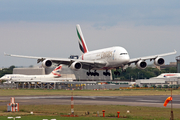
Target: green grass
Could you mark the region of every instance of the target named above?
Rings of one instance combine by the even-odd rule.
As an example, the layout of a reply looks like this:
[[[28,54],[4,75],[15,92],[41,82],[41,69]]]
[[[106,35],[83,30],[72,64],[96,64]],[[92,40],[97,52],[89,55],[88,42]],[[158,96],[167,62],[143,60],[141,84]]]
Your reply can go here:
[[[71,118],[72,120],[75,119],[85,119],[89,120],[94,119],[103,119],[102,116],[103,116],[102,111],[103,110],[105,110],[105,113],[106,119],[115,119],[117,115],[117,111],[120,111],[120,116],[125,118],[122,119],[135,120],[155,120],[153,119],[160,120],[168,120],[170,117],[170,113],[171,109],[169,108],[146,107],[133,106],[117,105],[75,105],[74,107],[75,115],[77,115],[81,117],[79,118]],[[66,116],[65,118],[60,116],[61,115],[68,115],[70,112],[71,106],[69,105],[20,105],[20,112],[5,112],[6,110],[6,106],[1,106],[0,109],[0,119],[3,118],[3,119],[8,117],[6,116],[21,116],[25,118],[30,119],[47,118],[66,119]],[[173,109],[174,111],[174,117],[176,120],[180,119],[180,109]],[[99,116],[101,117],[96,117],[97,110],[98,112],[99,110]],[[32,115],[30,115],[30,113],[32,110],[34,114]],[[86,114],[88,110],[90,114],[88,115],[86,115]],[[131,113],[127,113],[127,110],[131,111],[129,112]],[[6,117],[1,117],[4,116]]]
[[[115,120],[120,118],[110,118],[104,117],[106,118],[100,117],[67,117],[53,116],[54,117],[48,116],[21,116],[21,119],[15,119],[18,120],[40,120],[45,119],[52,120],[50,119],[63,120]],[[127,118],[124,120],[145,120],[142,118]],[[0,119],[3,120],[7,120],[7,117],[1,116],[0,115]]]
[[[163,90],[152,89],[148,89],[146,90],[100,90],[96,91],[92,90],[73,90],[73,95],[76,96],[128,96],[145,95],[169,95],[171,94],[170,90],[162,89]],[[0,89],[0,96],[14,96],[31,95],[36,95],[34,96],[41,95],[65,95],[63,96],[69,95],[67,96],[71,95],[72,90],[53,90],[35,89]],[[173,95],[180,95],[180,90],[173,90]]]
[[[20,111],[18,112],[6,112],[7,108],[7,106],[0,106],[0,120],[7,120],[7,116],[21,116],[22,118],[18,120],[42,120],[43,118],[50,119],[48,120],[55,118],[58,120],[64,119],[63,120],[69,119],[74,120],[94,120],[99,119],[97,120],[112,119],[118,119],[115,116],[117,115],[117,111],[120,111],[120,116],[122,117],[126,117],[122,119],[133,120],[168,120],[170,117],[170,108],[147,107],[132,106],[118,105],[75,105],[74,108],[75,114],[81,116],[77,118],[62,117],[59,115],[66,115],[70,113],[71,106],[69,105],[20,105]],[[162,89],[158,90],[149,89],[145,90],[102,90],[98,91],[88,90],[74,90],[73,93],[74,96],[122,96],[143,95],[169,95],[172,93],[168,90]],[[25,89],[0,89],[0,96],[12,96],[31,95],[35,96],[40,95],[66,95],[70,96],[72,91],[70,90],[57,90]],[[180,109],[174,109],[174,117],[176,120],[180,119]],[[173,90],[173,95],[178,95],[180,94],[180,90]],[[105,112],[106,118],[102,118],[102,110],[103,110],[107,111]],[[101,117],[96,117],[96,114],[98,110]],[[91,113],[89,115],[85,115],[86,114],[84,113],[88,111]],[[32,115],[30,115],[30,111],[32,111],[35,113]],[[127,110],[131,111],[128,115]],[[4,101],[0,101],[1,102],[6,102]],[[109,116],[111,117],[106,117]]]

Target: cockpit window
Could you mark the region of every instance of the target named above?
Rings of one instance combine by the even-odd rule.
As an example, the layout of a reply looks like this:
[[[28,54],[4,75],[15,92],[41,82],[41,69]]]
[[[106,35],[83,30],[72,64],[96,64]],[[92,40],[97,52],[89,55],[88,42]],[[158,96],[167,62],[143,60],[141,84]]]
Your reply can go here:
[[[120,53],[120,55],[127,55],[127,53]]]

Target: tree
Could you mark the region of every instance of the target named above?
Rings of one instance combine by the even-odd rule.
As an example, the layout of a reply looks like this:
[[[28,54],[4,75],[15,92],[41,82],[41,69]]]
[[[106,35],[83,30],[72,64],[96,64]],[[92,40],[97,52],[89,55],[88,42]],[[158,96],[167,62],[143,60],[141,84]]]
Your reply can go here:
[[[13,69],[16,67],[12,65],[13,66],[11,66],[8,68],[4,68],[1,70],[0,71],[0,77],[4,76],[6,74],[12,74],[13,73]]]
[[[9,70],[14,71],[12,70],[16,67],[13,65],[9,67]]]
[[[120,78],[122,79],[123,77],[123,80],[131,80],[132,77],[134,79],[132,80],[139,79],[144,79],[144,78],[148,79],[152,77],[155,77],[161,74],[162,73],[176,73],[176,67],[172,67],[166,68],[160,71],[160,70],[156,68],[148,67],[145,69],[139,69],[135,67],[136,68],[128,67],[126,70],[126,72],[121,72],[120,76],[118,76],[114,75],[114,71],[116,70],[112,70],[113,75],[112,73],[113,78]]]

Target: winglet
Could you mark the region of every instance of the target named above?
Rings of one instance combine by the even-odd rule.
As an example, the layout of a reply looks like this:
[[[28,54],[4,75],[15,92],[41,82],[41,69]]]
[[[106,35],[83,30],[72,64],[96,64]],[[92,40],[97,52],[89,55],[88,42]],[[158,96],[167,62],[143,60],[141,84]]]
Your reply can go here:
[[[11,55],[4,52],[4,55],[7,56],[11,56]]]
[[[88,52],[88,49],[86,45],[85,40],[84,38],[79,24],[76,25],[77,34],[79,39],[78,43],[79,41],[79,46],[82,53],[84,53]]]

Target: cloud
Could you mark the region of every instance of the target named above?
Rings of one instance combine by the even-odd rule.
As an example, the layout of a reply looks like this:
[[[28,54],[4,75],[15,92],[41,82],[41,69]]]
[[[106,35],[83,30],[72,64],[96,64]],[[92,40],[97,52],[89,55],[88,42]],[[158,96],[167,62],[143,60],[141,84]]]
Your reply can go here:
[[[60,1],[56,0],[52,1],[48,0],[41,0],[37,1],[33,0],[29,0],[23,1],[25,0],[13,1],[9,2],[8,0],[3,0],[5,1],[1,1],[0,8],[0,17],[1,15],[0,22],[8,21],[10,22],[14,21],[19,22],[17,21],[38,22],[74,22],[72,21],[81,22],[85,21],[88,22],[95,22],[94,26],[100,27],[103,26],[114,26],[121,22],[130,22],[138,26],[141,25],[147,25],[145,26],[153,25],[157,26],[162,25],[160,26],[167,25],[180,25],[180,10],[179,6],[180,1],[176,0],[172,1],[163,0],[155,1],[156,0],[148,1],[140,0],[134,1],[118,0],[110,1],[106,0],[94,1],[84,1],[80,0],[70,1],[69,0],[65,1]]]

